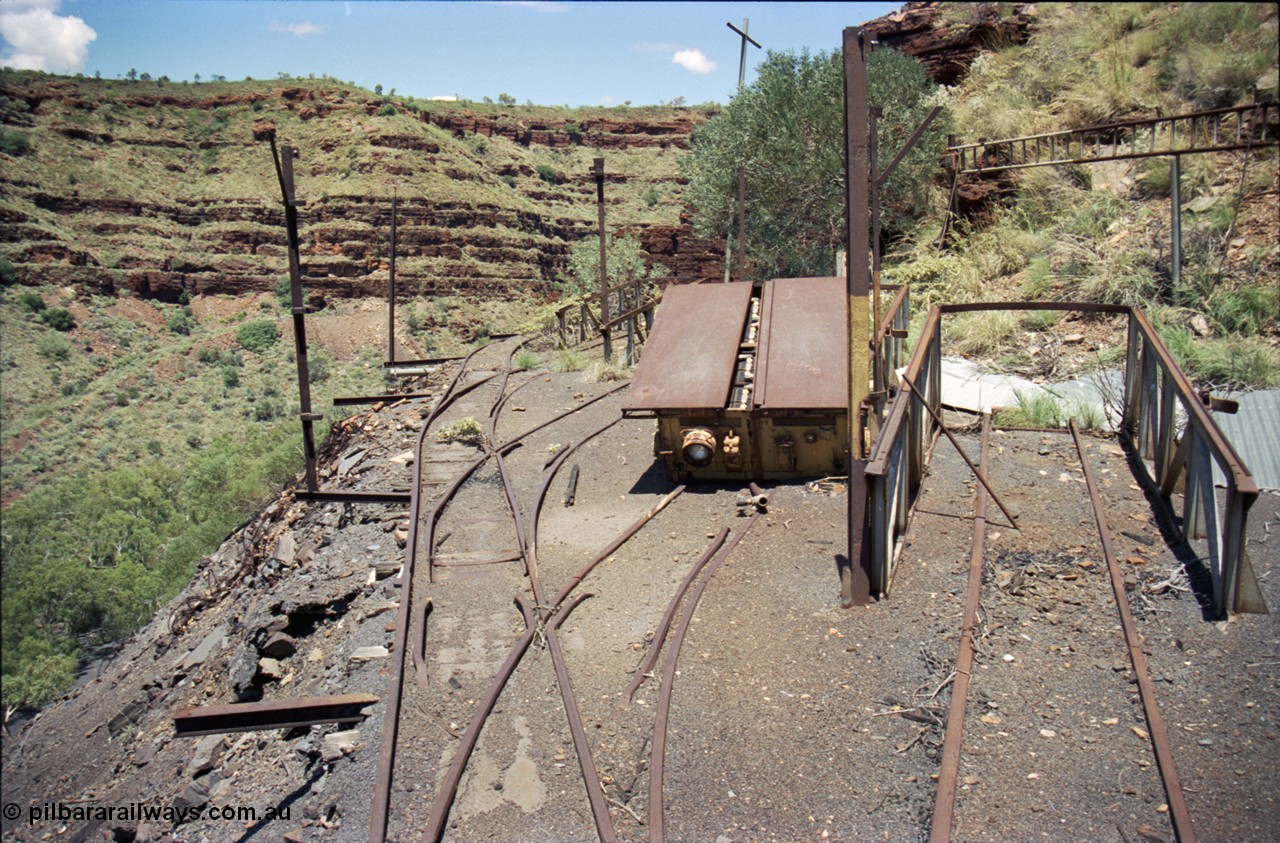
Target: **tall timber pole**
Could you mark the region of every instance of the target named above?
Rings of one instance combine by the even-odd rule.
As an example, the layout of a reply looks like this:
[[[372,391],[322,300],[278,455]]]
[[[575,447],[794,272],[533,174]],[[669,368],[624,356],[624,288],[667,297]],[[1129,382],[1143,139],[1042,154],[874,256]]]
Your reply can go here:
[[[397,234],[398,195],[393,191],[391,210],[389,276],[388,299],[389,303],[388,318],[388,351],[387,362],[392,365],[396,363],[395,354],[395,318],[396,284]]]
[[[869,299],[871,280],[868,260],[870,216],[868,99],[866,65],[867,39],[861,27],[848,27],[843,32],[843,52],[846,158],[847,271],[849,392],[847,405],[849,440],[847,463],[849,471],[847,582],[841,587],[847,603],[863,606],[870,601],[869,553],[866,547],[867,501],[865,481],[866,447],[860,413],[869,390],[870,372],[869,347]]]

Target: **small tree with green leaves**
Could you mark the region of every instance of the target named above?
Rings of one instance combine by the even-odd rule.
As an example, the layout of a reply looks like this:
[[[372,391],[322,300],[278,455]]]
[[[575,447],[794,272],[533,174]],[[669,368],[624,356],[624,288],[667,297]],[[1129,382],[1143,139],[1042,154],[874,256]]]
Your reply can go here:
[[[655,280],[668,274],[666,267],[655,263],[647,267],[638,240],[631,237],[606,235],[606,264],[609,286],[613,288],[635,280]],[[557,285],[563,292],[575,296],[588,295],[599,291],[599,236],[591,236],[578,241],[571,247],[569,257],[569,276]]]
[[[172,333],[185,336],[190,334],[195,325],[195,319],[187,309],[184,308],[170,313],[167,319],[167,327]]]
[[[71,331],[75,326],[75,322],[72,315],[68,310],[61,308],[50,308],[40,312],[39,317],[39,321],[55,330],[63,332]]]
[[[535,169],[541,179],[548,184],[555,185],[560,183],[560,179],[558,174],[554,168],[546,164],[538,164]]]
[[[17,302],[20,307],[24,310],[31,313],[38,313],[46,309],[46,305],[42,296],[34,290],[27,289],[18,293]]]
[[[256,353],[262,352],[273,346],[279,338],[279,330],[274,322],[266,320],[245,323],[237,332],[237,341],[245,350]]]
[[[278,301],[281,306],[286,308],[290,308],[292,304],[292,291],[290,278],[287,276],[280,276],[275,285],[275,293]]]
[[[702,236],[724,235],[736,205],[738,167],[744,168],[748,195],[745,239],[756,276],[765,277],[803,276],[830,273],[836,251],[846,242],[844,153],[843,72],[840,52],[771,52],[759,69],[756,81],[740,90],[723,112],[694,132],[691,152],[680,165],[689,182],[686,195],[694,209],[694,231]],[[929,97],[937,90],[918,61],[886,47],[870,54],[867,69],[869,102],[885,109],[877,130],[882,165],[897,151],[930,109]],[[945,120],[938,120],[904,159],[881,190],[882,225],[886,235],[905,230],[923,212],[926,185],[939,170],[938,159],[946,132]]]
[[[27,135],[22,132],[4,127],[0,127],[0,151],[7,155],[17,157],[27,154],[31,148]]]

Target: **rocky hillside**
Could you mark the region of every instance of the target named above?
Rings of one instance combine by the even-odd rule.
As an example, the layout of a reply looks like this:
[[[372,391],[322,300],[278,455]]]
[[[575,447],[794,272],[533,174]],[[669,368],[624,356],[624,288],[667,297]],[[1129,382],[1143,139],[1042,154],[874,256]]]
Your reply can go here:
[[[496,295],[513,286],[546,290],[562,270],[569,244],[595,230],[594,182],[586,175],[594,156],[606,158],[609,225],[635,229],[649,256],[679,277],[714,277],[721,255],[717,244],[695,239],[683,219],[677,159],[708,112],[694,108],[590,109],[471,107],[382,96],[332,80],[189,84],[160,81],[112,81],[7,71],[0,74],[0,113],[4,135],[0,188],[0,253],[14,265],[21,283],[77,286],[103,292],[126,289],[151,298],[176,302],[181,296],[271,290],[283,269],[283,217],[268,138],[299,148],[298,195],[307,203],[302,215],[307,284],[331,296],[376,296],[386,289],[391,196],[400,197],[398,280],[408,296],[441,293]]]

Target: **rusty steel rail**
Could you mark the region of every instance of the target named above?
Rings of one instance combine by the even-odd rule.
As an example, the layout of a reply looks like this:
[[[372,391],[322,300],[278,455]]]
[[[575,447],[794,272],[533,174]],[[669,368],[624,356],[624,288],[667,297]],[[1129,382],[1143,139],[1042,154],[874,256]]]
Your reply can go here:
[[[391,403],[408,399],[413,400],[433,397],[434,393],[428,392],[395,393],[363,396],[340,396],[332,399],[333,406],[355,406],[368,404]]]
[[[533,638],[539,630],[548,631],[545,620],[533,616],[525,633],[518,639],[470,722],[439,791],[430,815],[424,840],[438,840],[467,763],[480,733],[502,690],[521,660]],[[550,617],[557,627],[588,595],[579,595],[570,601],[569,596],[590,571],[637,532],[682,492],[685,487],[680,486],[624,531],[590,561],[545,608],[543,618]],[[539,492],[539,497],[544,499],[551,474],[563,464],[562,460],[548,468],[548,476]],[[536,567],[536,530],[528,545]],[[578,442],[583,443],[614,424],[616,420]],[[517,597],[524,609],[523,597]],[[529,522],[536,525],[536,516]]]
[[[974,527],[961,636],[946,723],[930,830],[930,843],[949,843],[953,822],[965,712],[974,659],[974,634],[979,622],[982,576],[984,563],[986,519],[986,488],[980,485],[975,491],[974,514]],[[988,473],[989,438],[991,419],[990,414],[983,414],[980,465],[982,473]]]
[[[385,840],[389,816],[391,779],[393,775],[405,670],[405,653],[408,648],[408,632],[412,607],[412,584],[418,545],[418,524],[421,511],[421,479],[423,446],[431,423],[461,394],[480,383],[459,391],[455,389],[472,358],[487,345],[468,354],[441,396],[423,420],[423,424],[415,443],[409,518],[409,534],[406,541],[400,601],[397,611],[395,640],[391,666],[392,674],[383,723],[383,738],[374,786],[370,818],[369,839],[378,843]]]
[[[299,727],[330,723],[345,724],[360,722],[367,716],[362,712],[363,708],[377,703],[380,698],[367,694],[336,695],[282,699],[258,702],[207,706],[190,706],[176,709],[173,714],[175,737],[192,737],[205,735]]]
[[[1124,639],[1148,728],[1151,744],[1165,789],[1170,818],[1179,843],[1195,843],[1196,838],[1180,781],[1174,762],[1166,728],[1155,695],[1154,684],[1147,666],[1142,644],[1130,607],[1123,577],[1117,559],[1099,490],[1078,432],[1073,420],[1069,426],[1081,464],[1097,527],[1123,632]]]
[[[605,798],[603,786],[593,760],[589,743],[568,672],[558,633],[559,628],[568,613],[563,611],[553,618],[543,608],[546,604],[535,552],[527,541],[520,507],[506,467],[502,448],[495,448],[497,417],[507,398],[506,385],[509,379],[513,349],[495,402],[489,414],[489,437],[485,445],[486,455],[495,458],[514,525],[516,536],[524,562],[524,567],[534,598],[544,639],[552,662],[592,813],[599,837],[605,843],[615,843],[618,839]]]
[[[441,838],[449,810],[455,798],[463,773],[478,740],[484,724],[491,713],[507,682],[535,637],[539,628],[536,614],[521,594],[517,594],[514,599],[520,610],[525,623],[525,630],[516,642],[496,674],[485,694],[478,703],[467,728],[461,737],[449,767],[436,793],[422,839],[434,843]],[[385,839],[385,835],[374,840],[379,841]]]
[[[723,545],[688,598],[683,615],[670,643],[662,677],[652,740],[648,792],[648,822],[650,843],[664,843],[664,801],[663,797],[666,737],[675,677],[679,654],[699,600],[719,568],[762,515],[756,511],[731,541]]]
[[[676,612],[687,591],[706,565],[724,544],[729,532],[728,527],[722,527],[702,555],[694,564],[672,597],[658,624],[647,652],[636,669],[632,680],[624,693],[625,700],[629,703],[646,678],[650,677],[664,645]]]
[[[1207,537],[1214,606],[1219,614],[1268,611],[1247,555],[1247,514],[1259,494],[1256,483],[1209,413],[1203,397],[1197,394],[1141,309],[1118,305],[1082,302],[981,302],[934,306],[928,314],[903,380],[919,388],[900,391],[891,403],[864,472],[869,496],[871,595],[887,595],[926,465],[926,452],[941,428],[935,418],[941,403],[941,321],[946,314],[1008,310],[1019,311],[1051,310],[1124,316],[1128,319],[1128,351],[1124,376],[1124,422],[1120,435],[1131,438],[1143,456],[1154,460],[1156,481],[1167,504],[1181,478],[1186,480],[1182,529],[1187,539]],[[1211,463],[1216,463],[1227,479],[1225,505],[1218,506]],[[1179,407],[1189,421],[1179,434]]]
[[[617,840],[599,776],[590,757],[590,748],[555,631],[574,608],[590,595],[580,595],[570,600],[570,594],[594,565],[590,564],[550,604],[546,603],[536,566],[536,521],[552,479],[567,458],[575,450],[621,420],[616,417],[562,451],[544,467],[544,475],[525,540],[520,508],[506,471],[504,457],[530,435],[625,388],[625,384],[609,390],[500,443],[496,441],[497,416],[513,394],[532,380],[508,392],[506,388],[511,373],[510,356],[498,395],[491,408],[484,453],[466,465],[425,516],[421,530],[415,516],[412,554],[415,558],[419,534],[424,536],[429,568],[434,557],[435,529],[445,508],[464,482],[491,457],[496,460],[522,552],[515,558],[523,560],[533,593],[533,609],[521,595],[515,599],[526,619],[526,632],[517,640],[471,720],[435,798],[423,839],[439,840],[462,776],[481,731],[512,674],[535,636],[542,634],[550,651],[600,838],[608,842]],[[384,733],[384,756],[389,745],[390,760],[380,766],[370,837],[376,841],[385,841],[395,740],[388,729]],[[416,671],[422,673],[426,659],[425,620],[431,608],[429,599],[419,608],[423,622],[416,625],[416,636],[410,647],[399,646],[400,639],[407,636],[407,617],[397,623],[397,690],[403,687],[403,649],[412,651]],[[593,562],[598,564],[680,493],[682,487],[664,499]],[[461,369],[446,393],[450,400],[496,375],[454,392]],[[443,398],[421,431],[420,443],[430,424],[445,406]],[[411,589],[413,566],[406,565],[404,588]],[[412,604],[411,590],[401,594],[401,607]],[[420,454],[414,465],[421,466]],[[386,793],[384,803],[379,791]]]

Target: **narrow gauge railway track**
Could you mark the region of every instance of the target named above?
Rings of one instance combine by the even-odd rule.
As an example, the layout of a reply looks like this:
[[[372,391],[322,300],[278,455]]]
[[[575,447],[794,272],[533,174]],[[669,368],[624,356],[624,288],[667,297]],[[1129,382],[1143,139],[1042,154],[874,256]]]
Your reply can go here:
[[[584,722],[571,674],[583,675],[587,648],[578,626],[565,637],[561,627],[592,594],[583,589],[601,563],[614,563],[614,553],[685,491],[682,485],[666,493],[583,564],[556,555],[543,566],[539,553],[539,520],[553,480],[581,445],[608,434],[622,418],[609,398],[622,387],[599,391],[592,399],[576,392],[563,410],[543,418],[525,418],[520,393],[545,388],[543,378],[513,371],[510,360],[519,345],[507,343],[484,348],[464,360],[455,379],[426,419],[416,447],[411,523],[402,578],[393,668],[369,830],[370,840],[467,839],[476,834],[514,838],[619,840],[615,815],[641,820],[630,804],[644,757],[631,767],[631,784],[621,790],[616,759],[596,760],[589,728],[603,725],[598,715]],[[666,621],[654,637],[646,666],[634,669],[635,655],[627,651],[617,669],[618,697],[628,669],[643,680],[662,649],[674,611],[687,590],[704,591],[711,574],[755,520],[749,520],[728,543],[726,527],[671,596]],[[461,460],[456,446],[442,450],[428,438],[430,430],[477,412],[488,408],[480,450]],[[497,830],[476,826],[509,801],[507,814],[532,815],[527,822]],[[442,457],[457,469],[436,495],[430,495],[424,476]],[[679,638],[669,652],[661,689],[662,704],[669,709]],[[579,438],[536,447],[571,415]],[[650,787],[661,790],[661,748],[665,735],[661,718],[653,737],[657,772]],[[661,839],[661,797],[649,808],[660,816],[650,839]],[[688,625],[697,595],[686,604],[677,637]],[[533,756],[556,758],[553,770],[538,770]],[[513,434],[503,411],[529,425]],[[570,751],[577,758],[578,782],[567,774]],[[648,720],[647,709],[632,712]]]
[[[1098,548],[1105,561],[1106,573],[1097,572],[1088,558],[1066,570],[1071,560],[1060,554],[1039,556],[1040,562],[1010,571],[1005,555],[993,557],[988,547],[987,493],[981,484],[975,490],[973,537],[961,635],[941,756],[930,833],[932,843],[961,839],[1010,839],[1029,829],[1014,818],[999,820],[982,811],[1000,812],[997,795],[974,795],[974,787],[993,779],[981,760],[971,757],[982,740],[1009,738],[1016,727],[1010,714],[1019,718],[1027,762],[1016,765],[1024,787],[1049,789],[1055,811],[1071,813],[1073,799],[1091,793],[1093,800],[1104,801],[1109,791],[1134,796],[1160,788],[1166,801],[1153,812],[1129,818],[1141,835],[1187,843],[1196,839],[1134,620],[1096,481],[1084,443],[1073,424],[1070,431],[1085,493],[1073,503],[1088,501],[1088,517],[1096,527]],[[1108,688],[1067,690],[1047,727],[1035,732],[1044,715],[1032,725],[1029,712],[1004,710],[1002,688],[1017,688],[989,675],[981,678],[980,705],[969,706],[975,670],[999,665],[985,640],[998,628],[1005,608],[1023,597],[1024,578],[1046,575],[1088,590],[1061,607],[1038,606],[1039,611],[1059,610],[1066,621],[1088,614],[1088,606],[1114,605],[1120,624],[1119,642],[1112,630],[1105,641],[1086,635],[1066,636],[1073,644],[1051,646],[1050,652],[1079,662],[1101,653],[1112,660]],[[1103,786],[1091,781],[1067,782],[1053,767],[1069,755],[1053,743],[1074,733],[1086,734],[1086,744],[1100,740],[1088,732],[1099,725],[1115,729],[1113,740],[1133,742],[1124,753],[1139,756],[1132,767],[1115,768],[1100,761],[1093,766],[1115,780]],[[1054,665],[1050,659],[1039,662],[1037,680],[1045,694],[1054,685],[1053,669],[1072,670],[1070,661]],[[980,471],[990,478],[990,416],[983,416]],[[1118,704],[1116,688],[1122,681],[1136,684],[1137,699]],[[1122,810],[1116,810],[1114,830],[1126,841]],[[1100,830],[1064,829],[1072,837],[1092,837]],[[1008,652],[999,658],[1007,664],[1021,658]],[[1066,765],[1077,776],[1090,765]],[[1038,449],[1042,456],[1053,451],[1047,444]],[[1130,720],[1126,729],[1122,711],[1127,707]],[[1065,516],[1059,538],[1068,535]],[[1019,630],[1016,634],[1030,643],[1034,639]],[[1075,632],[1087,632],[1078,622]],[[1109,583],[1110,600],[1103,596]]]

